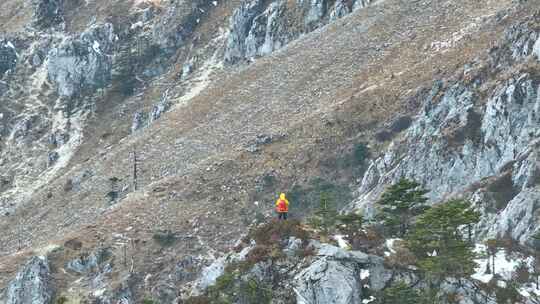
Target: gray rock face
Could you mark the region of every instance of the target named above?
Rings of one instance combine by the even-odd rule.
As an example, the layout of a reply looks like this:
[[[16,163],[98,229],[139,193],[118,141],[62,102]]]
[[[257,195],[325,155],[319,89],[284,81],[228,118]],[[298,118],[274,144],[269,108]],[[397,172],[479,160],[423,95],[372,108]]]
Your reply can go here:
[[[286,1],[278,1],[273,3],[261,14],[254,18],[251,28],[245,41],[246,51],[245,58],[253,58],[270,54],[272,51],[279,49],[288,42],[288,36],[287,27],[285,23],[285,19]]]
[[[343,17],[351,12],[351,8],[348,6],[347,1],[343,0],[339,0],[335,2],[332,12],[330,14],[330,20],[332,21]]]
[[[303,0],[300,2],[310,3],[307,7],[307,11],[304,17],[304,24],[306,28],[312,30],[319,26],[320,21],[321,22],[327,11],[327,6],[328,4],[326,0],[311,0],[307,1]]]
[[[63,0],[34,0],[34,4],[36,8],[34,12],[34,16],[35,24],[43,28],[49,27],[63,22]]]
[[[97,89],[106,87],[110,82],[111,78],[112,62],[111,56],[112,48],[116,38],[111,24],[97,25],[82,33],[80,37],[67,39],[58,47],[52,49],[49,53],[49,61],[47,66],[49,79],[56,84],[59,95],[66,97],[73,97],[84,91],[93,91]]]
[[[464,190],[469,184],[489,176],[497,175],[505,166],[519,157],[536,149],[533,143],[540,135],[538,110],[540,106],[538,95],[539,86],[528,74],[522,74],[503,83],[495,90],[493,95],[484,106],[476,105],[477,99],[470,89],[459,84],[451,86],[444,94],[440,102],[434,105],[428,96],[425,107],[415,123],[406,133],[406,137],[402,143],[394,143],[384,155],[372,163],[363,179],[360,189],[361,196],[357,202],[359,206],[366,206],[369,214],[372,210],[365,203],[369,200],[373,201],[382,191],[385,185],[393,183],[403,175],[421,181],[427,188],[432,190],[429,195],[433,202]],[[513,176],[520,177],[513,182],[520,188],[526,184],[530,185],[533,178],[528,172],[533,169],[515,168]]]
[[[295,290],[297,297],[297,303],[302,304],[324,304],[328,303],[343,304],[354,304],[361,303],[361,292],[359,276],[359,271],[353,264],[324,257],[316,261],[296,276],[295,281]]]
[[[229,35],[226,44],[224,59],[226,63],[233,64],[244,58],[246,50],[245,41],[252,27],[253,20],[263,9],[263,2],[260,0],[255,0],[253,1],[244,1],[241,5],[234,13],[230,20],[230,24]]]
[[[1,43],[0,44],[0,80],[2,77],[6,72],[15,68],[17,63],[17,54],[15,48],[12,43],[11,43],[7,40]]]
[[[443,90],[441,83],[436,83],[429,94],[424,94],[423,108],[414,123],[405,132],[405,137],[392,143],[384,155],[373,161],[362,180],[355,206],[364,209],[368,216],[374,213],[373,204],[386,186],[395,182],[402,177],[409,177],[419,181],[430,190],[429,197],[434,202],[465,193],[472,193],[478,209],[483,211],[483,218],[477,229],[477,237],[500,236],[509,233],[515,238],[525,242],[538,226],[535,215],[539,198],[538,188],[540,125],[540,100],[539,96],[540,84],[534,76],[523,72],[509,77],[492,88],[484,101],[475,93],[475,84],[453,83]],[[529,60],[538,38],[537,34],[518,27],[507,32],[507,46],[502,52],[513,57],[505,63],[498,63],[497,68],[509,68],[514,61]],[[473,184],[482,181],[488,176],[503,180],[493,189],[476,191]]]
[[[224,58],[226,63],[233,64],[244,60],[248,60],[267,55],[278,49],[283,48],[286,44],[302,35],[350,13],[354,2],[337,1],[330,11],[328,0],[298,0],[292,3],[281,0],[272,2],[265,8],[265,2],[258,0],[244,1],[241,6],[236,10],[230,20],[228,39],[225,48]],[[366,7],[372,0],[357,0],[362,3],[358,7]],[[300,24],[290,25],[297,23],[298,19]]]
[[[528,25],[517,24],[508,28],[505,32],[505,37],[509,44],[512,59],[522,59],[530,55],[534,52],[537,53],[537,46],[540,45],[540,33],[536,31],[530,29]]]
[[[7,300],[6,304],[48,304],[52,302],[54,291],[52,288],[52,279],[50,276],[50,272],[48,260],[43,257],[32,257],[23,268],[16,276],[14,280],[9,284],[6,295],[7,295]]]
[[[374,0],[357,0],[354,2],[353,9],[354,10],[361,9],[366,7],[370,5],[372,3],[376,1]]]

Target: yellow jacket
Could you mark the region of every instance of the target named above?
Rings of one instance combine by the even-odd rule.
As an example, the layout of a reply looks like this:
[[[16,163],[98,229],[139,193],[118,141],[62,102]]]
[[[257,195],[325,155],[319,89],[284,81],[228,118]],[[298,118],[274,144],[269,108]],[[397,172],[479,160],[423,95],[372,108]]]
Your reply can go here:
[[[283,192],[281,195],[280,193],[280,197],[276,202],[276,208],[277,212],[288,212],[289,202],[286,198],[285,194]],[[285,204],[280,204],[282,200],[283,202],[284,200]]]

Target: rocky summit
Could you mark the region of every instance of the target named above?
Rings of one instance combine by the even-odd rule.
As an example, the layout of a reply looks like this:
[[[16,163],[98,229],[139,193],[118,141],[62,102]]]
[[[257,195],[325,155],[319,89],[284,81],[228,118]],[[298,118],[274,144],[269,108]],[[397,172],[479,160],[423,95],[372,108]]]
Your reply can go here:
[[[2,0],[0,8],[0,304],[186,304],[225,303],[323,304],[448,303],[471,304],[540,303],[540,0],[246,0],[236,1],[214,0]],[[275,203],[283,192],[289,201],[287,220],[278,220]]]

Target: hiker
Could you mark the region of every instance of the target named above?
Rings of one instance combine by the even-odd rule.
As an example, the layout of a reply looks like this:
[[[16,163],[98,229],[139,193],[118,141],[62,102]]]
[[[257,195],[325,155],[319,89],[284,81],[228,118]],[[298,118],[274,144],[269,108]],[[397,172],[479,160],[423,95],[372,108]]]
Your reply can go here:
[[[278,214],[278,219],[281,219],[286,220],[287,218],[289,205],[289,201],[286,198],[285,194],[283,193],[281,193],[279,198],[276,202],[276,210]]]

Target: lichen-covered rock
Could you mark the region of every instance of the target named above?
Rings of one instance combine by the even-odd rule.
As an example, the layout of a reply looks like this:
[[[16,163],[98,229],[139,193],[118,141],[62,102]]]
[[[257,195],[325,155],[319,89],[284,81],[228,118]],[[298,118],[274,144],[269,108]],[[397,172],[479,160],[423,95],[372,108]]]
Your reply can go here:
[[[66,97],[73,97],[84,91],[93,91],[97,89],[106,87],[111,81],[112,60],[111,55],[112,50],[116,37],[114,33],[112,25],[107,23],[102,25],[92,27],[83,33],[77,38],[68,38],[59,46],[52,49],[49,53],[49,59],[47,68],[49,79],[55,83],[59,95]]]
[[[48,260],[43,257],[32,257],[26,264],[17,274],[14,280],[9,284],[6,295],[7,295],[6,304],[51,304],[54,293]]]

